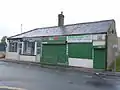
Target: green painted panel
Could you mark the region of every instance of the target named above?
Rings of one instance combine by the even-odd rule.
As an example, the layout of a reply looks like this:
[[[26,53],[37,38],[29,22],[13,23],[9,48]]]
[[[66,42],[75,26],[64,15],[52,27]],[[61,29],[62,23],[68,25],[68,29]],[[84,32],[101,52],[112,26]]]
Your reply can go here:
[[[98,48],[94,48],[94,56],[93,67],[96,69],[105,69],[106,65],[105,67],[106,59],[106,49],[104,48],[100,49]]]
[[[69,44],[68,45],[68,56],[72,58],[79,58],[92,59],[92,43],[71,43]]]
[[[45,44],[43,45],[42,54],[42,58],[41,62],[45,63],[54,64],[64,64],[67,62],[66,59],[67,61],[66,56],[66,45],[64,44],[59,44],[61,45],[55,44]]]

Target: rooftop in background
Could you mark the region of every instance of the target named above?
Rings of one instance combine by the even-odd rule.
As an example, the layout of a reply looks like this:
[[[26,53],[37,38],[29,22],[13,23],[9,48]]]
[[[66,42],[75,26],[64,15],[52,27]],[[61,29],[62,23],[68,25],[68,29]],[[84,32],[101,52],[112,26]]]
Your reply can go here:
[[[81,34],[88,34],[99,33],[103,33],[107,32],[112,23],[116,23],[115,22],[112,18],[111,20],[106,20],[91,22],[81,23],[66,25],[58,27],[60,26],[56,26],[50,27],[37,28],[20,34],[18,34],[14,36],[8,37],[11,38],[17,38],[30,37],[34,37],[47,36],[51,36],[62,35],[66,35]]]

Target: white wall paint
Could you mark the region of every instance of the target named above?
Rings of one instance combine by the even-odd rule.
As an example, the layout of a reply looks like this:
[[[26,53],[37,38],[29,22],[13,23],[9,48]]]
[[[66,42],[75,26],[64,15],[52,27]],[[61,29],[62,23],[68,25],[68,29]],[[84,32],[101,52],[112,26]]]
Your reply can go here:
[[[115,34],[109,34],[108,32],[107,44],[108,42],[107,51],[107,66],[110,67],[114,60],[116,60],[117,57],[116,54],[118,52],[118,48],[113,45],[117,45],[118,43],[117,35]],[[115,25],[113,24],[112,23],[112,28],[110,28],[110,32],[112,30],[114,30]]]
[[[69,64],[69,66],[75,66],[80,67],[93,68],[93,60],[91,59],[87,59],[75,58],[68,58]]]
[[[35,56],[32,56],[20,55],[20,60],[23,61],[30,61],[35,62]]]
[[[40,54],[37,54],[36,57],[36,62],[40,62]]]
[[[35,62],[36,60],[35,56],[30,56],[22,55],[18,55],[18,53],[14,52],[6,52],[6,56],[5,59],[7,59],[17,60],[26,61],[31,61]],[[19,59],[19,58],[20,58],[21,59]]]
[[[92,42],[92,35],[79,35],[77,36],[67,36],[67,42],[73,43],[78,42]]]
[[[33,47],[35,47],[34,51],[34,55],[37,55],[37,42],[35,42],[35,46]]]
[[[23,61],[30,61],[35,62],[35,56],[32,56],[20,55],[20,60]]]
[[[16,52],[6,52],[6,57],[5,58],[7,59],[18,60],[18,53]]]
[[[93,46],[105,45],[105,41],[93,41]]]

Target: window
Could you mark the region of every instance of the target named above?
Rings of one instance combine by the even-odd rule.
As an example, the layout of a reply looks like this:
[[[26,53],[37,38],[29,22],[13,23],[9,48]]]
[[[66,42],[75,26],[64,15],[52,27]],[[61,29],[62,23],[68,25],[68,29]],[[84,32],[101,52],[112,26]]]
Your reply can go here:
[[[25,43],[24,41],[24,47],[23,54],[28,55],[34,55],[35,47],[35,42],[30,42],[26,41]]]
[[[17,52],[17,42],[10,42],[9,45],[9,52]]]

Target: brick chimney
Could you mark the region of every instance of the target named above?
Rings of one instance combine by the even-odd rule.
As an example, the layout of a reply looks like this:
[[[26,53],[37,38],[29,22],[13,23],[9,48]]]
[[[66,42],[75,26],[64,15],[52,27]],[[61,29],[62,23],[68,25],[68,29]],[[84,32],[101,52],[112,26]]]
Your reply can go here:
[[[58,14],[58,26],[64,26],[64,16],[62,11],[61,14]]]

